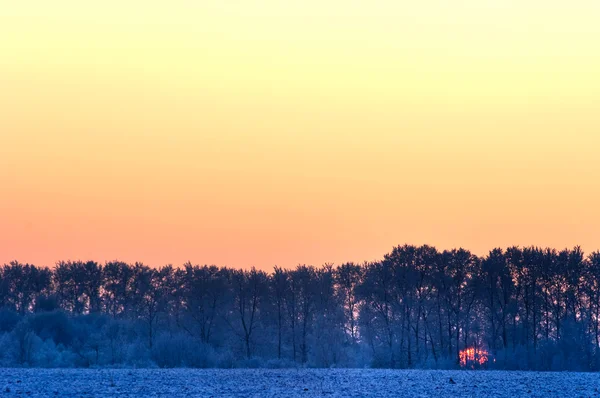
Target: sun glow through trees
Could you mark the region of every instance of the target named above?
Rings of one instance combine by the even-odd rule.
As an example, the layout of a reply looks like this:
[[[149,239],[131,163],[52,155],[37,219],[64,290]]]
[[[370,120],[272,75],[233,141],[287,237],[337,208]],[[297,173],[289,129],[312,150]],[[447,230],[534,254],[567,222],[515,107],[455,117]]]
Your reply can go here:
[[[486,365],[489,359],[489,354],[487,350],[470,347],[465,349],[461,350],[459,354],[459,358],[460,366],[464,368],[466,367],[471,368],[476,368],[481,367]]]

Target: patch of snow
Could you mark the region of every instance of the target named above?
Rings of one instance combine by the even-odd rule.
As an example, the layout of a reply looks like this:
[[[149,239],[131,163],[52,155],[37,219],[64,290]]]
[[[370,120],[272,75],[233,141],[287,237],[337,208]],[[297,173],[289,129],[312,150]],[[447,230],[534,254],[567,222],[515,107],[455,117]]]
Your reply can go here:
[[[11,369],[0,369],[0,397],[109,397],[113,396],[176,397],[192,396],[209,397],[421,397],[441,396],[445,398],[470,396],[475,397],[600,397],[600,376],[593,373],[577,373],[482,371],[403,370],[351,369],[152,369]]]

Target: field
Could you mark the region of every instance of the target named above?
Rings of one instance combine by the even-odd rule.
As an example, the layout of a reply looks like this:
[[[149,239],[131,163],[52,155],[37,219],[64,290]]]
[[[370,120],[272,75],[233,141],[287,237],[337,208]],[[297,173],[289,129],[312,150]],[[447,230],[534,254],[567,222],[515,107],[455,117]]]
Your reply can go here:
[[[600,396],[600,375],[591,373],[552,373],[485,371],[374,370],[370,369],[345,369],[271,370],[267,369],[199,370],[182,369],[168,370],[146,369],[0,369],[0,397],[109,397],[113,396],[176,397],[196,396],[201,397],[391,397],[399,396],[412,397],[440,396],[445,398],[470,396],[493,397],[589,397]]]

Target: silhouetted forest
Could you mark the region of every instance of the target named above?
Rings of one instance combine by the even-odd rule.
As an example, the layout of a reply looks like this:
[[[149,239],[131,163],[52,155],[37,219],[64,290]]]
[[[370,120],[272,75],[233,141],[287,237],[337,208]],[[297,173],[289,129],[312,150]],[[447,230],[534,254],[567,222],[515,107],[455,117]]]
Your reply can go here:
[[[396,247],[380,261],[315,267],[304,265],[289,270],[276,267],[270,274],[256,269],[242,270],[205,265],[164,266],[158,270],[138,263],[109,262],[103,265],[90,261],[60,262],[52,269],[14,262],[0,268],[0,366],[82,367],[105,366],[192,367],[334,367],[437,368],[459,367],[460,351],[468,347],[488,350],[487,368],[553,370],[600,370],[600,251],[586,256],[578,246],[571,250],[540,249],[535,247],[496,249],[481,258],[464,249],[440,251],[433,247],[404,245]]]

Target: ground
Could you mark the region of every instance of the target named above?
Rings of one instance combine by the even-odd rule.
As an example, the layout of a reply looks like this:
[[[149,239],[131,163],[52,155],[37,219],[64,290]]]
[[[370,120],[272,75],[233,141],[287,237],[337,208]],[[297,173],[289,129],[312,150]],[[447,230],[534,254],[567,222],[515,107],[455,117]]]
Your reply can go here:
[[[593,373],[555,373],[484,371],[375,370],[371,369],[294,369],[280,370],[260,369],[202,370],[180,369],[165,370],[151,369],[0,369],[0,397],[135,397],[332,397],[421,397],[438,396],[446,398],[453,397],[600,397],[600,375]]]

